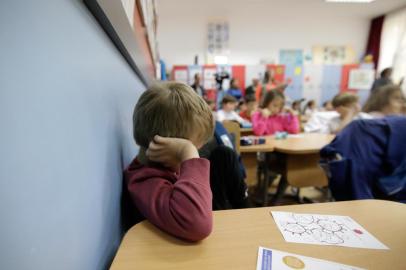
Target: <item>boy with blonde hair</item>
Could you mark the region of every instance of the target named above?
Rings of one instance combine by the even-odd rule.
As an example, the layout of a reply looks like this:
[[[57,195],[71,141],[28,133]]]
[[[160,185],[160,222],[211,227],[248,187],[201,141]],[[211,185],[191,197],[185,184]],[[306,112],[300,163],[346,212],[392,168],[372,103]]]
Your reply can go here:
[[[139,154],[125,171],[125,177],[130,195],[137,209],[142,216],[161,229],[177,237],[191,241],[198,241],[208,236],[212,229],[212,193],[210,187],[210,163],[207,159],[199,158],[198,149],[206,143],[213,136],[214,120],[210,109],[204,100],[200,97],[187,85],[174,82],[167,82],[154,85],[142,94],[134,110],[133,119],[134,137],[136,142],[140,147]]]

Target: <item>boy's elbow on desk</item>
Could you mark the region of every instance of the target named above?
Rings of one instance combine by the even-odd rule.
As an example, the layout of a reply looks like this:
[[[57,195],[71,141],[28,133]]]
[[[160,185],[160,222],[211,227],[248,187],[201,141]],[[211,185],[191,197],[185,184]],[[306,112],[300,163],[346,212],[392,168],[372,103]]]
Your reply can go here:
[[[208,223],[206,220],[206,222],[201,224],[197,224],[194,226],[192,226],[188,232],[188,235],[184,238],[187,240],[193,242],[197,242],[202,240],[208,237],[212,231],[213,228],[212,223],[213,222]]]
[[[212,230],[212,220],[211,216],[209,220],[209,218],[205,218],[205,220],[200,220],[199,218],[193,223],[188,231],[188,235],[184,238],[189,241],[194,242],[200,241],[206,238],[211,234]]]

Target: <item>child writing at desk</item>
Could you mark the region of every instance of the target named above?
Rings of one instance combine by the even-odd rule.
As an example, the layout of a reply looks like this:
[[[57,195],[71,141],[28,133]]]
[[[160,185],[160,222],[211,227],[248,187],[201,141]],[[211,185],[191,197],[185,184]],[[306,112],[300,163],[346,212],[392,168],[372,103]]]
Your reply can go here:
[[[283,109],[285,104],[285,99],[283,94],[278,91],[273,90],[266,93],[264,97],[261,105],[259,110],[255,112],[252,116],[253,131],[255,135],[259,136],[264,135],[272,135],[277,132],[281,132],[284,131],[293,134],[299,133],[300,129],[298,117],[292,109],[288,108]]]

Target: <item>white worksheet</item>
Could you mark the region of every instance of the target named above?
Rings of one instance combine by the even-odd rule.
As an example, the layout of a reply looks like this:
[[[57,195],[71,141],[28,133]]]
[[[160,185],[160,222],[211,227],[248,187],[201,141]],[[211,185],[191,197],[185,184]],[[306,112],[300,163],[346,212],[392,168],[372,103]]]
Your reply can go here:
[[[364,270],[360,268],[319,259],[299,255],[261,247],[259,247],[258,255],[257,260],[257,266],[256,270],[285,270],[300,269],[323,270]]]
[[[288,212],[270,211],[275,221],[285,240],[288,242],[324,245],[331,245],[351,247],[375,249],[389,249],[387,247],[351,218],[347,216],[321,215],[317,214],[305,214]]]

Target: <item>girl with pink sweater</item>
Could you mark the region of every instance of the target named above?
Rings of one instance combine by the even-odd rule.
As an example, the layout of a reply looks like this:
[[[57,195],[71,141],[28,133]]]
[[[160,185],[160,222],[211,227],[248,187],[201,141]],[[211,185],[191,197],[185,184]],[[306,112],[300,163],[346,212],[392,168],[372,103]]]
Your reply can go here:
[[[252,120],[253,130],[254,134],[259,136],[264,135],[272,135],[277,132],[282,132],[284,131],[293,134],[299,133],[300,129],[298,116],[290,108],[286,108],[284,113],[282,111],[285,103],[285,99],[283,94],[277,91],[272,90],[266,93],[264,97],[261,105],[259,110],[255,112],[252,116]]]

